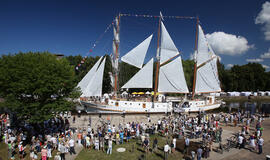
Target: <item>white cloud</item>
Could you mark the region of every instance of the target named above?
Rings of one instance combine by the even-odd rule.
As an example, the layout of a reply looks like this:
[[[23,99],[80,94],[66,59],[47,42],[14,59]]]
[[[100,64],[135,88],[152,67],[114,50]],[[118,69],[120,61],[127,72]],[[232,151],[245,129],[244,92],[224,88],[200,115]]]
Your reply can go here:
[[[270,40],[270,2],[267,2],[267,1],[262,5],[262,9],[258,15],[255,20],[255,24],[260,24],[264,25],[263,29],[265,37],[265,40]]]
[[[249,45],[247,39],[244,37],[226,33],[222,32],[213,32],[215,33],[205,35],[207,38],[214,51],[218,53],[218,54],[235,55],[239,55],[244,53],[255,46],[251,45]]]
[[[234,66],[233,64],[227,64],[227,67],[230,68]]]
[[[264,67],[262,68],[269,69],[270,67],[266,65],[261,65]]]
[[[247,62],[255,62],[256,63],[264,61],[262,60],[264,59],[257,58],[255,59],[246,59]]]
[[[269,47],[268,52],[264,53],[265,54],[260,55],[260,58],[270,58],[270,49]]]
[[[194,60],[194,53],[190,53],[190,57],[189,58],[190,60]]]

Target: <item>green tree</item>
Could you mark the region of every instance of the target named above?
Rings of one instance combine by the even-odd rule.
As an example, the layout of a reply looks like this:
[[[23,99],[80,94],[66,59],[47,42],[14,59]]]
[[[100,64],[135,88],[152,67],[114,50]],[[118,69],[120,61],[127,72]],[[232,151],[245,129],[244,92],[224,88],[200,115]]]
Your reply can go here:
[[[188,88],[189,88],[189,91],[192,91],[193,84],[194,70],[194,61],[192,60],[184,60],[182,61],[184,73]]]
[[[21,53],[14,55],[3,55],[0,59],[0,97],[4,98],[2,105],[6,107],[11,111],[16,114],[18,118],[25,120],[31,123],[38,123],[51,118],[53,116],[53,112],[57,112],[70,110],[74,104],[69,98],[77,98],[80,94],[75,88],[76,87],[74,68],[70,66],[68,62],[65,58],[61,59],[57,59],[57,57],[47,52],[42,53],[40,52],[34,53],[30,52],[28,53]]]

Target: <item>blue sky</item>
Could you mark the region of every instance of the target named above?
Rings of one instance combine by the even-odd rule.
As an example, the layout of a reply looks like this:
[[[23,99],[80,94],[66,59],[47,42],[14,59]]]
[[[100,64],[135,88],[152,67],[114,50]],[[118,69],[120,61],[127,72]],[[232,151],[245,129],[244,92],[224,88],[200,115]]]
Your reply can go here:
[[[143,0],[129,1],[104,1],[62,0],[39,0],[31,1],[29,0],[19,1],[14,0],[10,1],[0,0],[0,54],[17,53],[21,51],[25,52],[30,51],[49,51],[53,53],[61,53],[65,55],[72,55],[93,56],[107,54],[111,54],[112,38],[112,31],[111,29],[106,32],[91,54],[88,52],[92,47],[94,43],[118,13],[141,14],[158,15],[161,10],[163,15],[174,16],[199,16],[200,22],[214,50],[221,58],[221,62],[227,66],[231,66],[235,64],[245,64],[249,62],[260,62],[269,72],[270,60],[270,2],[259,0],[228,0],[224,1],[210,0],[201,1],[201,0],[150,1]],[[120,34],[121,42],[120,50],[122,55],[149,35],[154,33],[154,37],[147,55],[146,61],[150,59],[156,53],[156,43],[158,19],[152,18],[121,17],[121,30]],[[195,43],[195,20],[165,19],[164,23],[166,27],[177,47],[182,53],[183,59],[189,59],[194,50]]]

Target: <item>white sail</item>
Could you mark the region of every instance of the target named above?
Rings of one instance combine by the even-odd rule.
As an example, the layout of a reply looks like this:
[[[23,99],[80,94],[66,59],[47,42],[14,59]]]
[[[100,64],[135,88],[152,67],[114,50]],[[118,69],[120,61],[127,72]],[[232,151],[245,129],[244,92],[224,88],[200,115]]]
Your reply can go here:
[[[160,54],[160,62],[161,64],[165,62],[170,59],[179,54],[178,50],[175,45],[169,34],[164,25],[162,21],[161,24],[161,37]]]
[[[103,57],[103,55],[94,65],[90,70],[83,78],[78,84],[77,87],[80,87],[82,92],[86,89],[87,85],[91,82],[91,80],[94,76],[99,65]]]
[[[153,76],[153,57],[146,65],[131,78],[123,87],[120,88],[152,88]]]
[[[196,56],[196,60],[197,70],[196,78],[195,93],[204,93],[215,92],[219,92],[221,91],[219,77],[218,79],[217,62],[217,57],[208,43],[206,38],[200,25],[199,27],[198,42],[198,48]]]
[[[161,67],[160,66],[159,81],[158,92],[167,92],[176,93],[189,93],[185,78],[183,70],[181,56],[180,56],[171,62]]]
[[[200,25],[197,27],[199,28],[198,35],[198,47],[196,55],[196,59],[197,65],[198,66],[205,62],[211,58],[213,53],[210,53],[207,40]]]
[[[142,42],[137,46],[134,48],[121,58],[122,61],[134,66],[138,68],[142,68],[145,57],[150,44],[151,40],[153,36],[154,35],[150,35],[149,37]]]
[[[82,95],[82,97],[99,96],[103,95],[102,94],[102,89],[103,79],[104,69],[105,65],[106,57],[105,57],[95,74],[93,78],[92,78],[90,82],[87,86],[87,87],[84,91]]]

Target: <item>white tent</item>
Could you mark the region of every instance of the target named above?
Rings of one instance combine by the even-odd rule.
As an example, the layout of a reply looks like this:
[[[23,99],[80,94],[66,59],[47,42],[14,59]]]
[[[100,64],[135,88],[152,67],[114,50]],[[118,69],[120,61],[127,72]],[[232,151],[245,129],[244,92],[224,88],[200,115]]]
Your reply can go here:
[[[232,92],[227,92],[227,95],[232,97],[233,96],[240,96],[240,92],[234,92],[236,91]]]
[[[219,93],[210,93],[211,96],[220,97],[221,94]]]
[[[144,94],[148,95],[151,95],[151,92],[148,91]]]
[[[253,93],[251,92],[246,92],[248,91],[244,92],[240,92],[242,93],[239,95],[244,96],[249,96]]]
[[[129,94],[125,91],[120,94],[122,95],[127,95]]]
[[[258,92],[258,96],[265,96],[266,92],[260,91]]]

